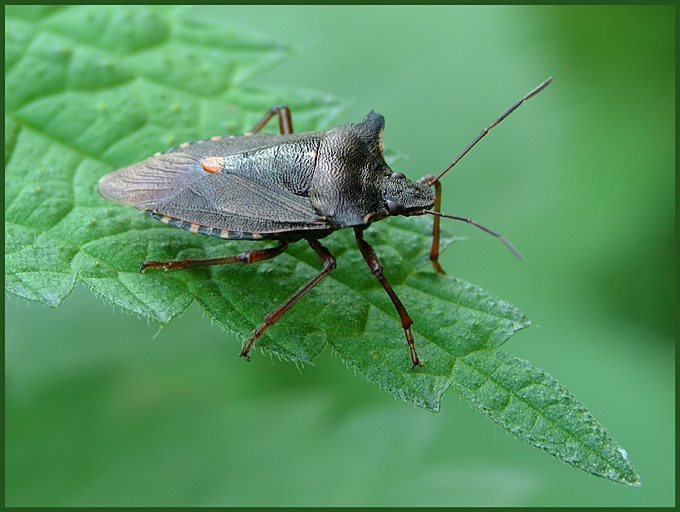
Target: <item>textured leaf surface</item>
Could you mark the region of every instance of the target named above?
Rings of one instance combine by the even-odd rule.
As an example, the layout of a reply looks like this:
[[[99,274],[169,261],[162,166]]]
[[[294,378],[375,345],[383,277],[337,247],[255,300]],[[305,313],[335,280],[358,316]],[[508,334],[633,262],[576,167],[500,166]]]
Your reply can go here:
[[[525,361],[501,351],[483,350],[458,359],[454,371],[455,386],[465,398],[480,409],[494,421],[513,434],[565,462],[590,473],[630,485],[640,485],[640,479],[628,459],[626,451],[618,445],[582,404],[563,386],[542,370]]]
[[[267,314],[319,271],[321,265],[313,251],[301,242],[276,259],[253,265],[234,265],[169,272],[149,271],[141,276],[138,265],[145,259],[165,260],[223,255],[254,247],[252,243],[226,242],[165,226],[133,209],[105,202],[96,192],[97,180],[105,173],[182,142],[227,133],[241,133],[251,127],[271,105],[286,103],[291,107],[297,132],[330,127],[343,105],[338,99],[309,91],[269,91],[243,86],[245,80],[288,55],[287,47],[215,25],[198,25],[165,9],[102,7],[11,7],[6,11],[5,226],[6,291],[54,307],[69,295],[78,280],[106,300],[143,317],[167,323],[196,300],[218,324],[246,340]],[[356,249],[351,229],[335,233],[324,242],[338,258],[338,269],[296,304],[255,346],[287,360],[310,362],[329,343],[346,363],[389,392],[429,410],[438,411],[442,394],[453,384],[471,401],[510,431],[562,459],[601,476],[635,484],[631,467],[627,473],[607,433],[574,401],[565,428],[538,428],[550,413],[541,408],[496,406],[495,396],[519,397],[512,386],[513,375],[543,375],[542,386],[532,397],[565,396],[566,391],[539,370],[492,351],[531,322],[515,308],[472,284],[432,273],[428,262],[429,220],[387,219],[365,234],[385,266],[387,276],[414,319],[414,336],[424,366],[412,370],[402,328],[392,304]],[[486,366],[496,357],[508,369],[510,381],[498,380]],[[589,429],[588,445],[578,429]]]

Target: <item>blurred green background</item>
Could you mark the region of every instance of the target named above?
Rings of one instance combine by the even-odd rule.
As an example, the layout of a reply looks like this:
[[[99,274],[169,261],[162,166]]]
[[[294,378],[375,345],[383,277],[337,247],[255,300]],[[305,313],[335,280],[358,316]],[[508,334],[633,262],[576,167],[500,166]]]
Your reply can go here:
[[[397,401],[343,366],[329,351],[305,369],[257,355],[249,365],[236,357],[240,345],[216,327],[195,307],[163,329],[111,308],[81,287],[55,311],[10,297],[6,301],[6,488],[6,505],[211,505],[670,506],[674,504],[674,278],[675,12],[673,7],[410,7],[212,6],[187,9],[185,16],[212,20],[290,44],[297,50],[291,58],[250,82],[256,85],[293,86],[331,93],[351,101],[339,122],[358,121],[372,108],[386,116],[385,145],[409,156],[394,167],[412,178],[441,170],[477,133],[508,106],[551,74],[556,82],[499,126],[445,178],[443,212],[473,218],[506,235],[525,256],[518,262],[496,240],[461,223],[448,222],[447,229],[470,239],[452,246],[442,257],[443,268],[512,302],[539,325],[515,336],[505,349],[542,367],[570,389],[628,452],[643,480],[641,488],[629,488],[583,474],[508,436],[450,390],[438,415]]]

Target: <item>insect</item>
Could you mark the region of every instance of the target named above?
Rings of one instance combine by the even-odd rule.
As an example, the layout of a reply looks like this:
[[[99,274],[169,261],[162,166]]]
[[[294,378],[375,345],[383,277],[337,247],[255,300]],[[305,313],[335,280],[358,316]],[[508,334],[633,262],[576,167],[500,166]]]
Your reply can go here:
[[[514,248],[501,236],[470,219],[441,214],[441,178],[492,129],[525,101],[545,88],[552,80],[552,76],[516,102],[486,128],[438,175],[427,175],[417,181],[407,180],[404,174],[392,171],[385,161],[382,149],[384,117],[372,111],[361,122],[347,124],[325,131],[294,133],[290,111],[286,106],[273,107],[250,132],[237,136],[220,136],[180,145],[103,176],[97,185],[100,195],[109,200],[135,207],[162,222],[195,233],[229,239],[278,241],[277,246],[251,250],[218,258],[141,262],[141,271],[151,268],[176,269],[235,263],[253,263],[272,258],[284,252],[290,243],[305,239],[323,263],[321,271],[267,316],[244,345],[240,355],[247,359],[254,342],[302,297],[336,267],[335,257],[319,240],[339,229],[353,228],[358,247],[370,270],[388,294],[398,313],[409,350],[412,367],[421,366],[411,329],[412,319],[389,283],[374,249],[364,238],[364,232],[372,223],[391,216],[434,215],[430,258],[435,272],[444,273],[439,263],[440,218],[444,217],[469,223],[498,238],[516,254]],[[265,134],[259,132],[277,114],[281,134]]]

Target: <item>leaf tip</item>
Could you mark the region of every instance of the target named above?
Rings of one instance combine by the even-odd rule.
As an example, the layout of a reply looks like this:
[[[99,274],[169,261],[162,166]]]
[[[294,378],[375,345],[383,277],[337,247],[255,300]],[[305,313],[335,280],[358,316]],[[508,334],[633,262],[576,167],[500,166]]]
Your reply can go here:
[[[618,478],[613,478],[614,481],[633,487],[639,487],[642,485],[640,476],[633,471],[628,475],[618,476]]]
[[[623,475],[617,480],[620,482],[633,487],[641,487],[641,479],[640,477],[630,463],[628,453],[625,449],[619,446],[620,447],[615,448],[627,464],[629,470],[628,474]]]

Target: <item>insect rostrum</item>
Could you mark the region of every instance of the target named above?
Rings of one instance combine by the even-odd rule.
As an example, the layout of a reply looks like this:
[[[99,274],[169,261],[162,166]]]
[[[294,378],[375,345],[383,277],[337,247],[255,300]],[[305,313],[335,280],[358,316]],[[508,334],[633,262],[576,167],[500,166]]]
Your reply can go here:
[[[248,358],[254,342],[307,292],[336,267],[335,257],[319,240],[340,229],[353,227],[359,251],[397,309],[405,335],[413,367],[420,365],[411,329],[412,321],[406,309],[390,285],[375,252],[362,234],[372,223],[394,215],[435,215],[430,259],[436,272],[443,272],[438,262],[441,185],[438,180],[452,167],[491,129],[522,103],[548,85],[548,79],[512,106],[487,128],[438,176],[428,175],[417,181],[408,180],[402,173],[394,173],[384,160],[382,149],[384,117],[372,111],[361,122],[343,125],[326,131],[293,133],[290,110],[284,106],[272,108],[250,132],[240,136],[220,136],[180,145],[103,176],[98,183],[99,193],[106,199],[135,207],[164,223],[200,234],[229,239],[279,241],[275,247],[251,250],[221,258],[171,261],[146,261],[141,264],[141,271],[150,268],[179,269],[197,266],[255,262],[275,257],[284,251],[289,243],[305,239],[323,262],[322,270],[277,308],[268,314],[242,349],[241,356]],[[280,135],[264,134],[259,132],[275,115],[279,116]],[[509,244],[497,234],[464,217],[444,216],[474,224]]]

